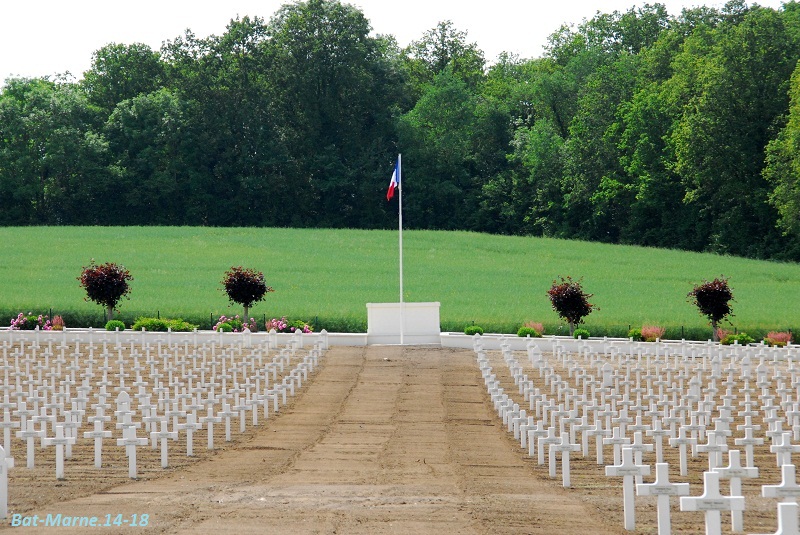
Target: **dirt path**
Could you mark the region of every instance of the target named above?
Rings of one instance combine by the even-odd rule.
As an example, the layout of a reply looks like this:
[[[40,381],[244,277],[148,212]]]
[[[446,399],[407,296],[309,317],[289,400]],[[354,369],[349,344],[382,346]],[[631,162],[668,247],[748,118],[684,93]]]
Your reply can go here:
[[[391,347],[331,348],[313,380],[296,399],[249,440],[208,459],[186,466],[158,479],[129,483],[78,499],[51,503],[26,514],[42,517],[48,514],[97,516],[102,522],[119,514],[128,522],[135,515],[148,515],[147,526],[98,528],[91,533],[370,533],[493,533],[545,533],[584,534],[624,533],[616,519],[609,519],[577,493],[571,493],[538,473],[511,440],[492,411],[472,351]],[[86,533],[86,528],[35,528],[36,533]]]

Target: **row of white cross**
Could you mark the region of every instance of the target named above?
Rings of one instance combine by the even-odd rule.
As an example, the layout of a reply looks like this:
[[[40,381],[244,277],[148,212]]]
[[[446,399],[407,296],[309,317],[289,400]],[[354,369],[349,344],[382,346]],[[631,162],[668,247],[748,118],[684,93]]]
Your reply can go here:
[[[478,338],[474,347],[488,393],[506,428],[541,466],[549,456],[549,476],[556,478],[558,455],[561,459],[562,485],[570,487],[570,453],[582,452],[583,457],[589,456],[589,438],[595,437],[597,465],[605,465],[603,446],[613,446],[614,462],[604,470],[607,476],[623,477],[624,529],[635,530],[634,493],[658,496],[658,533],[670,533],[669,495],[681,496],[681,510],[706,512],[706,533],[721,533],[720,510],[731,511],[731,529],[736,532],[743,531],[741,479],[759,477],[753,462],[753,446],[763,446],[767,439],[783,474],[780,485],[762,485],[762,496],[789,500],[779,506],[779,534],[798,533],[796,497],[800,496],[791,455],[800,451],[800,444],[792,444],[800,432],[800,356],[788,352],[784,362],[772,362],[764,355],[751,355],[743,348],[734,348],[727,355],[694,353],[688,357],[662,350],[660,355],[647,354],[644,345],[634,354],[586,345],[576,356],[556,348],[553,356],[568,378],[563,378],[533,343],[528,343],[528,366],[522,366],[506,343],[500,346],[510,377],[529,408],[521,408],[503,388],[505,374],[495,373]],[[707,454],[709,469],[704,474],[704,495],[688,497],[688,483],[670,483],[668,477],[668,464],[663,459],[665,442],[679,451],[680,475],[687,476],[687,446],[691,446],[691,455]],[[729,450],[728,439],[734,435],[734,415],[745,421],[735,429],[741,436],[732,440],[746,451],[744,466],[738,450]],[[650,474],[650,466],[642,463],[642,455],[655,453],[656,481],[645,484],[641,478]],[[722,496],[719,490],[719,478],[729,479],[731,496]],[[543,387],[538,389],[526,369],[543,381]],[[728,466],[723,466],[723,454],[728,453]],[[765,423],[764,433],[756,422]]]
[[[258,426],[260,414],[265,419],[288,401],[315,370],[323,353],[323,342],[318,342],[310,349],[302,350],[294,337],[285,347],[272,349],[267,341],[248,349],[244,344],[219,346],[214,343],[197,346],[157,343],[139,346],[134,343],[45,344],[0,342],[0,386],[3,438],[0,459],[0,518],[5,518],[7,511],[7,470],[12,467],[15,443],[25,446],[26,467],[34,468],[38,441],[40,449],[55,447],[55,478],[63,480],[65,459],[71,458],[73,446],[82,438],[94,442],[94,467],[101,468],[104,442],[125,448],[129,477],[137,478],[137,449],[148,445],[161,450],[161,467],[169,467],[169,443],[183,440],[187,456],[193,456],[194,434],[206,429],[208,450],[214,449],[214,425],[224,425],[226,442],[232,440],[231,424],[238,420],[240,433],[245,433],[249,418],[252,427]]]

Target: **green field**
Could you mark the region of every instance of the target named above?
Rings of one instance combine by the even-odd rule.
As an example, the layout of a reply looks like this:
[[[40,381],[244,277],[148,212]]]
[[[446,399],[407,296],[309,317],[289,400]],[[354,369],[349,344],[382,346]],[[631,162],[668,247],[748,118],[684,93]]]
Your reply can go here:
[[[129,322],[139,315],[182,317],[208,328],[212,317],[240,312],[228,304],[219,284],[224,271],[235,264],[263,271],[274,291],[251,311],[255,318],[283,316],[315,322],[318,329],[362,331],[366,328],[366,303],[398,301],[397,231],[167,227],[0,227],[0,312],[4,326],[20,311],[61,313],[69,325],[103,323],[102,307],[86,301],[76,278],[91,259],[121,263],[133,274],[131,299],[120,304],[121,317]],[[725,274],[735,293],[733,326],[756,336],[770,330],[800,327],[800,265],[646,248],[549,239],[489,235],[461,232],[406,231],[404,235],[405,301],[440,301],[442,330],[460,330],[473,322],[490,331],[514,332],[523,321],[543,321],[549,333],[556,333],[560,323],[545,294],[556,276],[583,277],[584,286],[600,309],[586,319],[592,335],[622,335],[631,326],[654,324],[668,327],[667,337],[707,338],[709,331],[704,320],[685,299],[693,283]]]

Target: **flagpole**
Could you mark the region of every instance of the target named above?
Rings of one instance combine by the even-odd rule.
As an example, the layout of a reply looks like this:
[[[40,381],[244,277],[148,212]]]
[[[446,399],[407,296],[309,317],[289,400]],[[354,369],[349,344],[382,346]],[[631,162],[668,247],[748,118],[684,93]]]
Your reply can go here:
[[[402,173],[401,154],[398,154],[398,176],[399,202],[399,278],[400,300],[400,345],[404,345],[404,306],[403,283],[403,249],[402,232],[403,228],[402,205]]]

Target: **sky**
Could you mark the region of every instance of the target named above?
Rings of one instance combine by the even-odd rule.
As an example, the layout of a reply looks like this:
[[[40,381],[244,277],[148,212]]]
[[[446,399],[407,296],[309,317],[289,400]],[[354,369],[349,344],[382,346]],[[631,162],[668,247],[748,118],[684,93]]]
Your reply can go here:
[[[33,77],[69,73],[77,80],[91,67],[92,53],[108,43],[145,43],[156,51],[164,41],[173,39],[189,28],[199,37],[223,34],[228,21],[239,16],[259,16],[268,20],[287,0],[141,0],[123,2],[119,0],[0,0],[0,84],[8,77]],[[645,0],[560,0],[552,1],[530,0],[355,0],[347,2],[360,8],[372,25],[373,34],[393,34],[401,46],[405,46],[441,21],[451,20],[458,31],[466,31],[468,42],[475,42],[491,63],[503,50],[526,58],[541,57],[548,36],[565,23],[578,23],[600,11],[606,13],[643,5]],[[725,2],[703,1],[661,0],[671,14],[679,14],[682,8],[703,5],[721,7]],[[759,5],[780,9],[782,0],[758,0]]]

